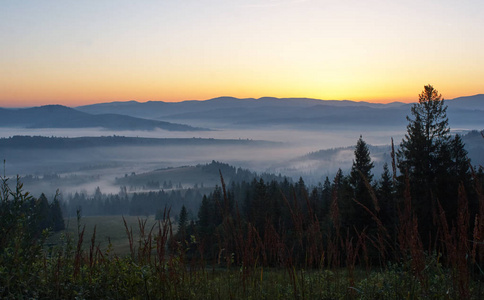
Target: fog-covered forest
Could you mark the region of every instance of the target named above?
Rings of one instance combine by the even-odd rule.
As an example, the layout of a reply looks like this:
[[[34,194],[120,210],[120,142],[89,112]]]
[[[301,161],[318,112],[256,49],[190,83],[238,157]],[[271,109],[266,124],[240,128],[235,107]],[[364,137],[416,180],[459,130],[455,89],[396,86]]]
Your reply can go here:
[[[318,298],[322,296],[358,298],[363,294],[371,298],[406,297],[414,298],[441,297],[479,299],[483,296],[481,267],[484,257],[482,242],[484,207],[483,130],[451,130],[446,103],[434,88],[428,84],[419,96],[420,101],[409,107],[406,128],[401,134],[401,141],[371,145],[362,133],[350,144],[319,149],[312,143],[302,144],[314,131],[307,131],[291,143],[288,139],[278,140],[276,135],[269,139],[235,138],[229,139],[128,137],[120,136],[76,137],[14,136],[0,139],[1,150],[14,162],[5,161],[2,182],[0,259],[1,296],[11,297],[23,289],[32,297],[70,298],[85,292],[108,298],[138,295],[150,298],[213,298],[217,288],[220,297],[246,297],[272,293],[270,297]],[[12,164],[26,173],[15,178],[6,175]],[[111,222],[117,218],[119,226],[96,227],[103,222]],[[124,245],[116,237],[119,230],[126,232]],[[333,139],[350,131],[333,131]],[[95,222],[91,234],[84,222]],[[286,285],[277,289],[277,281]],[[219,161],[208,157],[223,157]]]

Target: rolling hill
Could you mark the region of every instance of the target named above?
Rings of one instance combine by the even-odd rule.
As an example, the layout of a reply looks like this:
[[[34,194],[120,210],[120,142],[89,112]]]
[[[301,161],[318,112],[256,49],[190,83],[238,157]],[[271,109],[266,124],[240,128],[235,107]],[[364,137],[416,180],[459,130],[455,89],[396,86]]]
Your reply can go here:
[[[59,105],[47,105],[47,106],[19,109],[0,109],[0,127],[46,128],[90,128],[97,127],[114,130],[153,130],[158,128],[171,131],[190,131],[207,130],[186,125],[154,120],[143,119],[131,116],[115,114],[98,114],[94,115],[71,108]]]
[[[156,101],[141,103],[135,101],[106,103],[77,107],[78,110],[91,113],[113,113],[148,118],[168,120],[172,122],[179,122],[196,126],[205,126],[223,128],[244,128],[280,126],[303,129],[339,128],[353,126],[363,126],[384,127],[388,126],[401,127],[407,124],[406,116],[410,114],[411,104],[396,102],[385,104],[349,101],[322,100],[303,98],[275,98],[267,97],[256,99],[252,98],[240,99],[229,97],[221,97],[203,101],[187,101],[175,103]],[[464,127],[482,129],[484,125],[484,95],[476,95],[474,96],[457,98],[452,100],[445,100],[448,107],[448,114],[451,127]]]

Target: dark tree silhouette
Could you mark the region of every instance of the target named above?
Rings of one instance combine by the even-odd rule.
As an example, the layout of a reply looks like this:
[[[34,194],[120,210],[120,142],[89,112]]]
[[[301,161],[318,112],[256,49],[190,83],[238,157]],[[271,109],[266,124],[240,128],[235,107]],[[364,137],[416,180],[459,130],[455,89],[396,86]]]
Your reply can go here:
[[[428,191],[439,167],[443,163],[440,159],[443,151],[446,152],[449,145],[450,136],[446,111],[447,107],[444,104],[444,100],[440,94],[431,85],[427,85],[419,96],[419,102],[413,105],[411,109],[412,117],[406,116],[409,123],[407,126],[407,133],[402,141],[398,152],[399,164],[399,168],[402,174],[407,174],[417,184],[421,186]]]
[[[374,210],[375,209],[370,192],[370,187],[373,177],[371,171],[374,166],[371,160],[370,152],[366,143],[361,136],[358,140],[354,151],[355,157],[349,179],[353,192],[354,199],[370,210]],[[360,230],[374,223],[373,222],[369,214],[360,204],[352,203],[354,207],[353,212],[354,216],[351,218],[354,220],[354,224]]]
[[[409,178],[411,189],[412,205],[415,210],[419,223],[419,228],[425,243],[430,242],[429,234],[435,234],[435,226],[437,215],[437,201],[441,202],[447,214],[455,208],[455,198],[448,197],[442,191],[442,185],[446,185],[446,177],[450,175],[449,168],[451,164],[450,130],[446,113],[447,106],[444,105],[444,99],[432,85],[426,85],[419,97],[419,102],[413,105],[411,109],[411,116],[407,116],[408,123],[407,132],[401,144],[397,155],[399,168],[402,175],[401,182],[404,183],[403,177]]]

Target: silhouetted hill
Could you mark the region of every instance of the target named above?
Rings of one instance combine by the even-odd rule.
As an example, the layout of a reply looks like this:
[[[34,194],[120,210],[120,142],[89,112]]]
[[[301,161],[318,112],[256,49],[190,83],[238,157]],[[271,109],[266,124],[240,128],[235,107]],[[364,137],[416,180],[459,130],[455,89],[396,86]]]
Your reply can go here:
[[[174,131],[189,131],[204,130],[201,128],[197,128],[186,125],[179,124],[155,120],[150,120],[138,118],[126,115],[110,114],[101,114],[95,115],[83,112],[67,107],[59,105],[49,105],[45,106],[21,109],[0,109],[0,127],[14,127],[37,128],[87,128],[98,127],[115,130],[152,130],[157,128]]]
[[[364,102],[357,102],[346,100],[341,101],[337,100],[322,100],[306,98],[283,98],[265,97],[257,99],[251,98],[242,99],[231,97],[220,97],[202,101],[193,100],[174,103],[159,101],[150,101],[142,103],[134,101],[122,102],[103,103],[77,107],[78,110],[94,114],[107,113],[125,114],[140,117],[159,118],[167,116],[181,116],[185,114],[191,114],[195,115],[212,111],[223,111],[237,109],[249,109],[274,108],[278,107],[283,108],[300,108],[309,107],[317,105],[323,105],[343,107],[352,106],[365,106],[377,108],[392,107],[397,107],[405,104],[396,102],[388,104],[383,104]]]
[[[452,109],[456,108],[460,109],[479,110],[484,110],[484,94],[478,94],[476,95],[463,97],[459,97],[451,100],[445,100],[445,102],[448,106],[448,107]]]
[[[294,128],[314,129],[318,130],[325,127],[371,126],[375,127],[401,127],[407,124],[406,116],[410,114],[411,104],[396,102],[385,104],[349,101],[323,100],[304,98],[274,98],[270,97],[241,99],[230,97],[221,97],[203,101],[187,101],[175,103],[159,102],[152,101],[144,103],[140,103],[135,101],[107,103],[78,107],[79,110],[91,113],[117,113],[140,117],[160,119],[189,124],[193,126],[236,127],[257,127],[284,126]],[[484,95],[458,98],[445,101],[448,106],[448,114],[451,127],[482,128],[484,123]]]
[[[92,137],[65,138],[57,137],[32,136],[15,136],[7,138],[0,138],[0,147],[5,148],[19,148],[34,149],[47,148],[64,149],[94,147],[140,146],[196,146],[209,145],[213,146],[230,145],[238,146],[245,145],[260,146],[281,144],[276,142],[235,139],[221,139],[183,138],[146,138],[118,136]]]
[[[225,183],[228,185],[233,182],[249,182],[255,179],[262,179],[266,182],[275,181],[282,182],[285,178],[290,182],[293,180],[278,175],[267,173],[258,173],[242,168],[237,168],[229,164],[216,161],[206,164],[199,164],[195,166],[185,166],[159,169],[152,171],[136,174],[127,175],[116,179],[116,184],[137,188],[149,187],[150,183],[156,187],[161,188],[168,182],[175,183],[179,182],[186,186],[195,186],[199,187],[208,186],[213,187],[221,184],[221,179],[220,174],[222,174]]]

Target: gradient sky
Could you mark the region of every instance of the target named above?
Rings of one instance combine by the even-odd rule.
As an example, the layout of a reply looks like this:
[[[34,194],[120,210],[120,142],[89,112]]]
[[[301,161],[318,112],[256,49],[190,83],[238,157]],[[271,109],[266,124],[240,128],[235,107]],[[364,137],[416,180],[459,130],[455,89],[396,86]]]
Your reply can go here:
[[[18,107],[58,103],[71,106],[100,102],[133,100],[142,101],[154,100],[175,101],[197,99],[202,100],[220,96],[249,97],[306,97],[324,99],[346,99],[378,102],[401,101],[416,101],[424,85],[431,83],[447,99],[484,92],[484,0],[437,1],[309,0],[169,0],[148,1],[98,0],[93,1],[47,0],[2,0],[0,7],[0,107]]]

